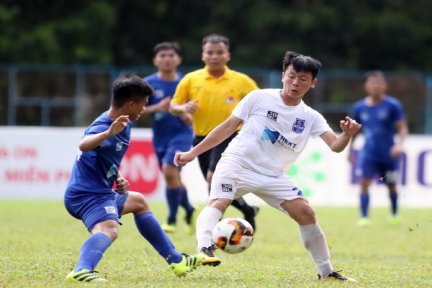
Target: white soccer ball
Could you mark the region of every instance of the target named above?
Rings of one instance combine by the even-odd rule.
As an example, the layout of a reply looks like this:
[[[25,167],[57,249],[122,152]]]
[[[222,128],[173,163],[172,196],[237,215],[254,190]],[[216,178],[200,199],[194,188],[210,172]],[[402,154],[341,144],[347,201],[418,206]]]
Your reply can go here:
[[[254,231],[250,223],[243,219],[237,218],[227,218],[220,221],[215,227],[212,232],[212,239],[215,245],[220,249],[225,252],[232,254],[238,253],[243,251],[250,247],[253,241],[253,237]]]

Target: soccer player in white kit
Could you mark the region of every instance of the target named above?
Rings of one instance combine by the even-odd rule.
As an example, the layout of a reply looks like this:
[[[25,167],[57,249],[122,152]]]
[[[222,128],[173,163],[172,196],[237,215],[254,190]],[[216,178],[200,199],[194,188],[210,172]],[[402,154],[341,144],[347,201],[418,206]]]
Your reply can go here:
[[[248,193],[253,193],[272,206],[288,215],[298,223],[302,241],[316,264],[319,279],[334,279],[342,281],[356,281],[334,271],[330,262],[330,255],[324,234],[317,222],[314,210],[303,196],[301,191],[284,172],[296,159],[305,147],[309,137],[320,136],[333,152],[341,152],[348,144],[351,138],[362,127],[356,121],[348,117],[340,121],[341,134],[337,135],[329,126],[321,114],[304,103],[302,99],[307,92],[316,85],[321,63],[312,57],[288,51],[283,58],[282,89],[263,89],[250,92],[236,107],[229,118],[218,126],[198,145],[187,152],[180,152],[175,155],[174,164],[179,165],[186,164],[202,153],[218,144],[235,132],[237,127],[243,123],[241,130],[228,146],[216,168],[211,186],[209,201],[198,217],[196,234],[199,251],[206,255],[202,265],[218,266],[222,261],[214,255],[211,240],[212,231],[233,199]]]

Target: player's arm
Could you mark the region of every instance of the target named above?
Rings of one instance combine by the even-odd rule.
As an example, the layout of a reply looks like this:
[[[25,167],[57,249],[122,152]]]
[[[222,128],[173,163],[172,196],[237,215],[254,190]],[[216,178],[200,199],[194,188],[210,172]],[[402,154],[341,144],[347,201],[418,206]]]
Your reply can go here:
[[[190,101],[191,95],[191,81],[187,74],[179,83],[177,86],[169,107],[169,112],[176,116],[180,116],[186,113],[193,114],[198,108],[198,100]]]
[[[198,100],[196,99],[191,101],[184,103],[186,104],[176,104],[172,102],[170,103],[169,112],[174,115],[176,116],[180,116],[185,113],[194,114],[195,112],[198,108]]]
[[[399,156],[402,153],[403,149],[403,143],[405,140],[408,134],[408,127],[407,123],[405,119],[396,122],[395,124],[397,132],[397,136],[395,144],[391,149],[390,154],[395,157]]]
[[[79,144],[79,149],[84,152],[94,149],[99,146],[102,142],[124,130],[129,120],[129,115],[121,115],[115,120],[113,122],[107,130],[96,134],[89,135],[84,137]]]
[[[396,122],[397,136],[397,143],[399,144],[403,144],[409,132],[408,127],[406,120],[401,120]]]
[[[144,109],[142,114],[146,115],[161,111],[168,111],[169,109],[171,99],[168,97],[164,97],[166,98],[161,99],[161,101],[157,103],[150,105],[146,106],[146,108]]]
[[[360,130],[361,126],[354,120],[349,117],[345,117],[345,120],[340,120],[340,128],[342,129],[342,133],[340,135],[336,135],[333,131],[327,131],[320,135],[320,136],[329,147],[333,151],[338,153],[344,150],[349,143],[351,138],[355,134]]]
[[[186,164],[194,159],[194,158],[208,150],[216,146],[222,142],[230,136],[236,131],[238,126],[242,123],[241,119],[233,115],[232,115],[214,129],[206,136],[204,140],[187,152],[180,152],[176,153],[174,160],[174,164],[177,166]]]

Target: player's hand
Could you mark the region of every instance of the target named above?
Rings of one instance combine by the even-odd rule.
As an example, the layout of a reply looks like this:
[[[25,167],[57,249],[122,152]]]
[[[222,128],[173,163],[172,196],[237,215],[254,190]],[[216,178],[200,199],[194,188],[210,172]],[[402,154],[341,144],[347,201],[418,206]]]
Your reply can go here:
[[[170,97],[166,97],[164,98],[160,101],[158,105],[159,111],[168,111],[170,106],[171,99]]]
[[[109,135],[112,136],[116,135],[123,131],[126,128],[129,121],[129,115],[121,115],[115,120],[113,122],[109,128],[108,131]]]
[[[395,144],[395,145],[391,147],[390,151],[390,155],[394,158],[398,158],[403,153],[403,149],[401,145],[399,144]]]
[[[357,121],[347,116],[345,119],[340,121],[340,127],[342,130],[346,135],[351,137],[355,135],[360,130],[362,125],[356,122]]]
[[[198,108],[198,99],[196,99],[191,101],[190,101],[185,104],[184,105],[184,112],[192,114],[194,114]]]
[[[179,116],[180,118],[180,119],[184,125],[189,125],[191,124],[193,120],[193,116],[189,113],[184,113]]]
[[[129,186],[129,184],[128,180],[127,180],[121,176],[118,176],[116,180],[116,189],[117,193],[122,194],[126,193]]]
[[[178,167],[179,166],[183,166],[192,161],[196,157],[190,152],[177,152],[174,157],[174,165]]]

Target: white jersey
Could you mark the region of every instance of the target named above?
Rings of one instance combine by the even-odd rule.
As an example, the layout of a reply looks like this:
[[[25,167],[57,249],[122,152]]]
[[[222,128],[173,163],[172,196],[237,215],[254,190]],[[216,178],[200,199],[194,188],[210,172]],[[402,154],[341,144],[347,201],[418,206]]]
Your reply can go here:
[[[236,162],[247,168],[262,174],[272,176],[279,176],[295,161],[306,145],[309,137],[316,137],[331,129],[322,115],[318,112],[307,105],[303,101],[295,106],[288,106],[283,103],[279,89],[263,89],[250,92],[245,98],[241,100],[231,114],[243,120],[244,124],[239,133],[231,142],[223,154],[223,158]]]

